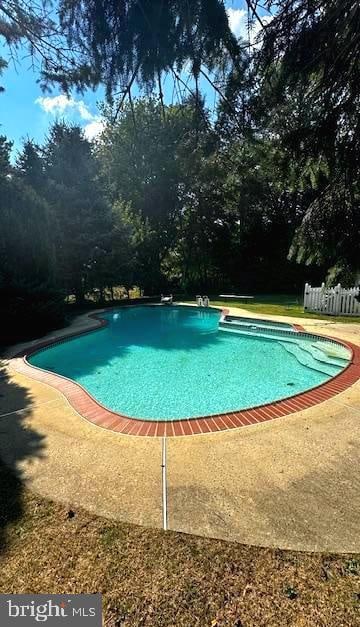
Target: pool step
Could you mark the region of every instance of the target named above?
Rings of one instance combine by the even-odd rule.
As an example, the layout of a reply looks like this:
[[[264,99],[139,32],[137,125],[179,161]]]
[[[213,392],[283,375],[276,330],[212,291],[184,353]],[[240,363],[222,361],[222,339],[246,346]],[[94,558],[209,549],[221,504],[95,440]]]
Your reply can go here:
[[[274,340],[284,340],[284,335],[272,329],[261,329],[257,328],[256,330],[242,326],[232,326],[221,323],[219,323],[218,331],[222,332],[231,333],[238,335],[243,335],[247,336],[264,338]]]
[[[317,341],[311,345],[315,347],[315,348],[325,354],[327,358],[335,359],[340,361],[342,365],[346,365],[351,357],[351,351],[345,347],[339,344],[335,344],[321,341]]]
[[[302,346],[297,343],[287,341],[283,342],[281,341],[280,343],[284,348],[288,352],[292,354],[301,364],[307,367],[322,373],[328,376],[333,376],[341,370],[341,366],[332,364],[326,363],[315,358],[308,350],[304,350]]]
[[[331,365],[342,368],[347,364],[348,360],[342,358],[329,356],[323,351],[318,348],[315,344],[304,341],[301,344],[302,349],[310,354],[319,362]]]
[[[273,327],[263,326],[240,323],[242,324],[223,322],[225,321],[219,321],[219,331],[223,331],[228,332],[246,335],[250,335],[254,337],[258,336],[270,339],[283,339],[287,337],[291,338],[297,335],[297,330],[279,329]]]
[[[264,331],[284,331],[297,334],[299,332],[290,325],[272,323],[267,321],[258,320],[250,321],[246,319],[242,320],[240,317],[235,319],[227,316],[219,322],[219,326],[225,329],[230,328],[242,330],[246,330],[255,332]]]
[[[347,349],[337,345],[319,341],[313,342],[305,339],[301,339],[301,335],[291,331],[268,328],[261,328],[243,324],[230,324],[219,322],[219,331],[223,331],[237,334],[276,340],[303,365],[328,376],[333,376],[339,373],[341,369],[347,365],[349,359],[349,355]]]

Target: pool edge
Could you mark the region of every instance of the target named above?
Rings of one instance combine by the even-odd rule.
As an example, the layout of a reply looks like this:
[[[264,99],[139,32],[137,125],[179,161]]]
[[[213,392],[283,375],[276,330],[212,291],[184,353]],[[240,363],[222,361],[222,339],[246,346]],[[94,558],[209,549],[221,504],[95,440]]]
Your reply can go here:
[[[126,416],[105,407],[78,383],[61,375],[53,373],[29,364],[27,357],[46,348],[85,334],[91,333],[107,326],[107,321],[100,316],[108,311],[119,308],[115,307],[91,313],[86,316],[96,323],[91,327],[45,340],[40,340],[31,346],[20,351],[10,360],[12,368],[16,371],[55,388],[65,397],[73,409],[88,422],[105,429],[125,435],[152,437],[197,435],[235,429],[270,421],[276,418],[286,416],[319,404],[344,391],[360,379],[360,347],[352,343],[334,337],[314,334],[318,338],[330,340],[344,346],[351,351],[351,359],[348,365],[340,372],[327,381],[306,391],[284,399],[242,410],[194,418],[185,418],[166,421],[148,420]],[[300,332],[306,333],[304,328],[297,324],[296,329]],[[160,305],[127,305],[124,307],[151,306]],[[224,314],[229,310],[225,308],[221,310]]]

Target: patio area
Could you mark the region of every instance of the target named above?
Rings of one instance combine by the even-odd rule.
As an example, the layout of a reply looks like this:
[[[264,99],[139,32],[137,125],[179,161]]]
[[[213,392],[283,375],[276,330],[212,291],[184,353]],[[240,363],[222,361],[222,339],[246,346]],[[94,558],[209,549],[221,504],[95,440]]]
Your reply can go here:
[[[15,370],[16,362],[9,359],[3,366],[0,382],[0,410],[1,428],[0,455],[7,464],[19,471],[31,490],[72,507],[81,506],[91,512],[114,519],[151,527],[168,529],[255,545],[313,551],[350,552],[360,551],[359,527],[360,511],[360,382],[316,406],[267,422],[222,432],[180,437],[135,437],[103,429],[84,420],[69,404],[60,391]],[[360,346],[360,325],[281,317],[282,321],[300,324],[308,331],[339,338]],[[64,336],[84,329],[92,323],[86,315],[58,335]],[[231,314],[246,315],[242,309],[230,308]]]

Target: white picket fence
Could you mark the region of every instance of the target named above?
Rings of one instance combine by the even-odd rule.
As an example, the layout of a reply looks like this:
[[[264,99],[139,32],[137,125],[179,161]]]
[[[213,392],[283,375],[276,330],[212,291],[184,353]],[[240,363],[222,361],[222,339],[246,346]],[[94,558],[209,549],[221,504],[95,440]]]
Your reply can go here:
[[[360,316],[360,303],[356,298],[360,292],[360,287],[354,287],[345,289],[339,284],[332,288],[326,288],[324,282],[321,287],[313,287],[309,284],[305,284],[304,297],[304,311],[309,311],[332,315],[337,315]]]

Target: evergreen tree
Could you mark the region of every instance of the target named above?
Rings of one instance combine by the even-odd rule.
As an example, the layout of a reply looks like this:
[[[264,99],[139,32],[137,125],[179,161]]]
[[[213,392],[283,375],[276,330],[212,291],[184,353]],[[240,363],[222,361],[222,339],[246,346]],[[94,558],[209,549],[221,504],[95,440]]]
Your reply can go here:
[[[82,302],[87,289],[93,282],[91,276],[100,259],[109,253],[111,224],[110,208],[105,198],[98,174],[98,169],[90,144],[85,138],[80,128],[57,122],[51,129],[44,151],[45,157],[45,174],[47,178],[47,197],[52,209],[56,226],[57,269],[58,279],[68,293],[74,293],[78,302]]]
[[[0,142],[0,277],[1,329],[6,331],[6,337],[1,341],[10,341],[14,338],[42,333],[47,329],[63,323],[62,298],[55,289],[55,260],[51,234],[52,230],[50,210],[46,202],[26,180],[26,169],[22,170],[21,175],[10,165],[10,152],[11,144],[2,136]]]
[[[78,0],[60,0],[59,5],[59,18],[63,31],[67,36],[70,47],[77,47],[82,63],[69,74],[59,72],[47,73],[48,80],[62,81],[64,85],[105,84],[109,100],[117,92],[123,92],[123,97],[128,96],[135,81],[148,90],[157,86],[161,95],[162,73],[175,73],[190,72],[197,84],[205,66],[210,72],[225,63],[229,58],[236,62],[239,51],[238,43],[229,26],[227,14],[222,0],[151,0],[109,0],[105,3],[101,0],[90,0],[85,3]]]
[[[24,50],[31,59],[31,63],[40,76],[41,86],[45,89],[48,85],[48,76],[58,76],[61,83],[61,77],[66,76],[70,77],[75,68],[85,76],[87,72],[84,62],[80,57],[80,51],[68,45],[66,38],[66,34],[59,25],[59,17],[57,4],[47,0],[3,0],[0,4],[0,40],[2,44],[0,60],[0,75],[10,62],[19,60],[19,50],[23,58]],[[0,86],[0,92],[4,90],[4,86]],[[63,87],[67,86],[63,83]]]
[[[316,263],[326,265],[333,280],[344,272],[347,277],[351,268],[355,277],[360,270],[360,207],[359,203],[360,145],[360,104],[359,71],[360,39],[359,33],[360,5],[354,0],[317,0],[310,2],[303,0],[279,0],[267,3],[275,12],[274,18],[266,28],[263,47],[259,55],[259,76],[263,86],[260,96],[265,119],[276,121],[276,133],[286,153],[291,168],[292,182],[300,189],[308,189],[311,198],[290,252],[292,257],[309,264]]]
[[[44,192],[45,186],[44,160],[40,150],[39,146],[29,139],[27,139],[23,145],[22,150],[18,156],[16,164],[16,175],[20,178],[27,184],[32,187],[39,193]]]

